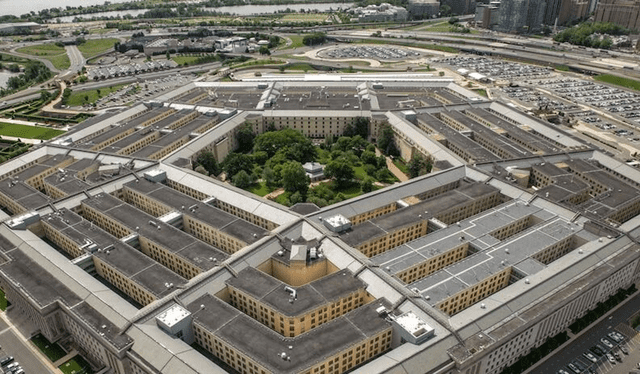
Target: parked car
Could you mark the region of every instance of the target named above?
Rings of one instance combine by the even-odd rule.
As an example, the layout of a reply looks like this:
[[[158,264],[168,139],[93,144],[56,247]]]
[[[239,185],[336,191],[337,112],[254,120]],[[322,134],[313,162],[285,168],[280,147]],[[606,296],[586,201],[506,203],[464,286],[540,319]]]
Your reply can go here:
[[[613,332],[611,332],[607,334],[608,337],[614,341],[618,343],[622,340]]]
[[[620,349],[625,355],[629,355],[629,351],[625,346],[622,345],[621,344]]]
[[[616,361],[614,357],[609,353],[607,353],[606,356],[609,362],[613,364],[616,364]]]
[[[11,356],[7,356],[1,359],[0,360],[0,365],[3,366],[4,366],[12,362],[15,359]]]
[[[582,371],[579,368],[572,363],[570,363],[567,365],[570,370],[577,374],[578,374]]]
[[[603,356],[605,353],[605,351],[601,349],[602,348],[597,345],[590,348],[590,349],[595,355],[599,356]]]
[[[613,344],[608,340],[605,338],[601,338],[600,341],[606,346],[611,349],[612,347],[613,349]]]
[[[593,362],[597,362],[597,358],[591,353],[590,352],[586,352],[582,354],[584,355],[583,356],[589,360]]]

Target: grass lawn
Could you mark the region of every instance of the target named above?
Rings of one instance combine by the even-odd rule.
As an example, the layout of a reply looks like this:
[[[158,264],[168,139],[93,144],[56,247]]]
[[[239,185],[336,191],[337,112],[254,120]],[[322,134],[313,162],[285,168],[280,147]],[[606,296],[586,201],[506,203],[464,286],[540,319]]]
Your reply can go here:
[[[485,89],[474,89],[472,90],[482,96],[487,97],[488,97],[487,92]]]
[[[307,63],[294,63],[286,68],[286,70],[291,71],[291,70],[296,71],[314,71],[318,70],[316,69]]]
[[[324,22],[328,18],[326,14],[297,14],[289,14],[284,16],[279,20],[290,22]]]
[[[200,57],[196,56],[175,56],[171,58],[174,62],[175,62],[180,65],[182,65],[186,63],[190,65],[194,63],[200,59]]]
[[[5,311],[8,305],[8,302],[5,296],[5,295],[4,291],[0,290],[0,310]]]
[[[94,373],[87,361],[80,355],[76,355],[76,356],[58,367],[65,374],[90,374]]]
[[[54,343],[50,343],[45,337],[40,334],[38,334],[31,339],[31,342],[38,347],[38,349],[44,353],[48,357],[51,362],[54,362],[60,359],[66,355],[66,353],[58,344]]]
[[[67,106],[81,106],[88,102],[90,104],[96,102],[100,98],[107,95],[108,93],[117,91],[126,85],[124,84],[109,87],[105,87],[100,89],[72,92],[72,93],[67,100]],[[89,98],[85,101],[85,96]],[[97,91],[100,90],[100,93]]]
[[[267,187],[265,182],[257,182],[259,183],[255,183],[250,187],[247,189],[252,193],[262,197],[266,195],[272,191],[271,189]]]
[[[84,57],[88,59],[111,49],[113,49],[114,44],[118,41],[118,39],[112,38],[108,38],[104,39],[92,39],[88,40],[84,43],[78,46],[78,48]]]
[[[43,127],[32,126],[16,124],[4,123],[0,122],[0,135],[3,135],[21,138],[36,139],[47,140],[55,137],[65,132],[64,131]]]
[[[289,46],[282,49],[292,49],[302,47],[304,46],[303,41],[303,36],[301,35],[292,35],[288,37],[292,40],[292,44]]]
[[[396,158],[393,162],[395,166],[403,172],[404,174],[409,175],[409,170],[405,162],[402,160]]]
[[[274,201],[282,205],[286,206],[286,204],[288,201],[291,194],[290,192],[284,192],[276,197]]]
[[[17,49],[17,53],[18,52],[35,56],[43,58],[49,60],[57,69],[62,70],[66,69],[70,67],[70,61],[66,53],[65,48],[58,46],[54,44],[42,44],[39,45],[24,47]]]
[[[355,178],[359,180],[364,180],[368,175],[362,166],[355,166],[353,168],[355,172]]]
[[[635,90],[640,91],[640,81],[635,80],[616,76],[608,74],[599,75],[593,78],[598,81],[620,86],[631,89]]]
[[[100,28],[95,28],[97,29],[93,29],[89,30],[89,33],[92,34],[104,34],[108,33],[112,31],[114,31],[114,29]]]

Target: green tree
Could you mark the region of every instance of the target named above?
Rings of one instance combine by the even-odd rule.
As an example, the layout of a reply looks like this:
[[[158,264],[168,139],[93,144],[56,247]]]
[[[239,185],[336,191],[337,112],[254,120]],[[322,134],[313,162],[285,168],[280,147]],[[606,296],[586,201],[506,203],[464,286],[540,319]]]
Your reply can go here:
[[[370,119],[366,117],[357,117],[353,122],[348,124],[345,128],[343,135],[345,136],[352,137],[358,135],[365,139],[369,137],[369,131]]]
[[[270,167],[266,166],[263,170],[262,176],[265,183],[268,187],[273,187],[277,185],[278,183],[278,178],[274,171]]]
[[[425,159],[420,153],[415,153],[412,158],[407,165],[409,170],[409,177],[413,178],[430,172],[432,167],[430,158]]]
[[[222,163],[224,171],[227,173],[227,177],[234,176],[242,170],[246,171],[248,173],[252,171],[253,165],[252,161],[251,156],[244,154],[234,152],[229,154]]]
[[[295,161],[292,161],[287,163],[282,166],[282,183],[285,191],[293,193],[298,192],[304,197],[306,197],[309,186],[310,181],[303,168],[301,164]]]
[[[394,140],[394,133],[392,128],[388,125],[383,125],[380,131],[380,135],[378,137],[377,144],[379,149],[386,155],[393,155],[398,154],[397,148],[396,148]]]
[[[369,164],[376,165],[377,161],[377,158],[374,152],[367,150],[365,150],[361,155],[360,157],[361,161],[365,164]]]
[[[370,177],[366,177],[362,182],[360,187],[362,192],[365,193],[371,192],[373,189],[373,179]]]
[[[199,154],[196,159],[196,163],[201,166],[206,170],[209,175],[217,176],[221,171],[220,167],[214,155],[210,151],[206,151]]]
[[[321,44],[325,42],[326,38],[326,34],[321,32],[315,32],[317,33],[306,34],[303,38],[303,44],[306,45],[311,46]]]
[[[269,55],[271,54],[269,48],[270,47],[265,46],[261,46],[259,49],[259,53],[262,55]]]
[[[238,173],[233,176],[232,181],[234,185],[240,188],[248,188],[253,182],[253,180],[251,176],[244,170],[240,170]]]
[[[288,128],[277,131],[272,131],[266,132],[255,137],[253,146],[254,152],[263,151],[267,153],[270,158],[280,151],[284,151],[287,156],[291,159],[300,162],[310,161],[314,159],[317,151],[310,140],[299,132]]]
[[[238,151],[244,153],[249,152],[253,148],[253,144],[255,136],[251,124],[247,123],[239,127],[237,131],[236,136],[238,143]]]
[[[294,192],[289,198],[291,205],[294,205],[298,203],[304,202],[304,199],[302,195],[299,191]]]
[[[328,163],[324,169],[324,173],[327,177],[335,179],[336,184],[338,188],[342,188],[348,185],[352,180],[355,176],[355,172],[349,161],[346,158],[342,157]]]

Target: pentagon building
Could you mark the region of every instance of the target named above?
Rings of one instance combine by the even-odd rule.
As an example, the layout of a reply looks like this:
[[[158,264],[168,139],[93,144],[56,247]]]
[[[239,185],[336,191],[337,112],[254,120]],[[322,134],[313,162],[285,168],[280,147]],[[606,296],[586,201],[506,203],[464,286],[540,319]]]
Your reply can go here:
[[[195,82],[148,103],[87,121],[63,136],[3,165],[0,181],[0,286],[15,309],[49,340],[72,339],[95,369],[116,373],[360,373],[496,373],[564,329],[610,295],[637,282],[640,276],[640,171],[618,161],[567,133],[498,102],[485,100],[447,80],[420,74],[400,75],[350,75],[269,77],[236,83]],[[270,128],[293,128],[314,139],[339,135],[358,117],[368,117],[370,138],[375,140],[383,126],[390,126],[403,159],[418,153],[435,159],[435,172],[302,215],[282,206],[191,170],[192,160],[205,149],[221,160],[237,147],[236,128],[248,122],[258,134]]]

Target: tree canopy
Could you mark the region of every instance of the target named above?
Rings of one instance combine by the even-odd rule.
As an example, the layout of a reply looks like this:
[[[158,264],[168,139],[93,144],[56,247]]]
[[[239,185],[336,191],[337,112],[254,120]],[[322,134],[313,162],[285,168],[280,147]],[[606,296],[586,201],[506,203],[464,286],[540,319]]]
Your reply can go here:
[[[301,164],[295,161],[292,161],[287,163],[282,166],[282,181],[283,187],[285,191],[293,193],[298,192],[304,197],[306,197],[309,186],[310,181],[303,168]]]

